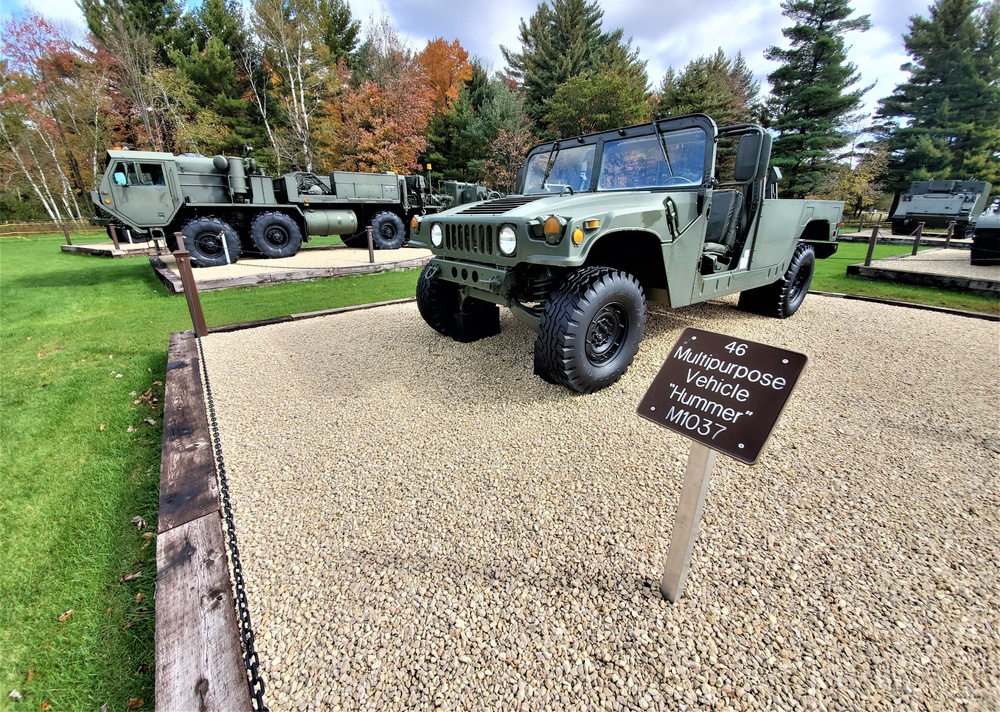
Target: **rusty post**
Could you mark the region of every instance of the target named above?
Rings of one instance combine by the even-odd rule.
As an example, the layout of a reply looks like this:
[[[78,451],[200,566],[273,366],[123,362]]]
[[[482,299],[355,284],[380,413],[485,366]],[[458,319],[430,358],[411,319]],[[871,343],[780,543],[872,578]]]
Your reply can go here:
[[[62,230],[63,230],[67,245],[72,245],[68,227],[66,224],[62,224]]]
[[[920,221],[914,234],[914,243],[912,251],[910,256],[914,256],[917,254],[923,230],[925,223]]]
[[[371,264],[375,263],[374,253],[373,238],[373,234],[372,227],[369,225],[366,229],[367,242],[369,254],[369,260]]]
[[[173,253],[181,280],[195,332],[198,337],[206,336],[208,332],[190,262],[189,254],[184,245],[183,233],[175,232],[175,236],[178,247]]]
[[[116,251],[120,250],[120,244],[118,239],[116,227],[113,225],[109,225],[109,233],[111,237],[114,247]]]
[[[950,247],[950,243],[953,237],[956,225],[956,221],[949,221],[947,232],[945,245],[945,249],[948,249]]]
[[[880,221],[873,228],[866,257],[865,259],[864,266],[866,267],[870,266],[879,233]]]

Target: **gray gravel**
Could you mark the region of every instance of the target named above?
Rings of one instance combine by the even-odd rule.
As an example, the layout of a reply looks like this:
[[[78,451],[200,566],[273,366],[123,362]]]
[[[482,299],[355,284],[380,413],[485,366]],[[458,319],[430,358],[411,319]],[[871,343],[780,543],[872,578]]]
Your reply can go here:
[[[532,376],[532,333],[502,310],[502,335],[473,344],[452,343],[423,324],[413,303],[206,337],[207,362],[216,399],[250,603],[272,711],[324,709],[999,709],[1000,705],[1000,431],[1000,323],[812,295],[793,319],[778,321],[736,312],[732,298],[675,311],[653,306],[637,361],[619,384],[591,396],[575,396]],[[635,415],[635,408],[683,328],[695,326],[806,353],[811,359],[758,466],[718,457],[683,599],[673,606],[661,598],[658,588],[689,442]]]

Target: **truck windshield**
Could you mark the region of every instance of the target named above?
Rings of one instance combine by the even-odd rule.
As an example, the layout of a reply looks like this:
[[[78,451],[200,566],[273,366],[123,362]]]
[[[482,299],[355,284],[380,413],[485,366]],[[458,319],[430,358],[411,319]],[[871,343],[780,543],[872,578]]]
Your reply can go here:
[[[641,189],[699,185],[703,181],[706,142],[705,133],[699,128],[670,132],[659,136],[652,135],[626,138],[605,143],[597,190]]]
[[[524,194],[551,193],[561,193],[568,188],[575,192],[585,191],[589,189],[593,169],[595,145],[573,145],[548,152],[534,154],[528,159],[524,189]]]

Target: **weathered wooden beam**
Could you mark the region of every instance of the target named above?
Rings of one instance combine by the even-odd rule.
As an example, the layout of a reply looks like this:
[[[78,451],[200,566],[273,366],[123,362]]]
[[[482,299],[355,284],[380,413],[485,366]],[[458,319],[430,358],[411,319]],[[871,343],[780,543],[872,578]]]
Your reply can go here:
[[[252,709],[246,668],[242,655],[220,514],[214,512],[160,534],[157,539],[156,644],[156,709],[165,712],[208,712]]]

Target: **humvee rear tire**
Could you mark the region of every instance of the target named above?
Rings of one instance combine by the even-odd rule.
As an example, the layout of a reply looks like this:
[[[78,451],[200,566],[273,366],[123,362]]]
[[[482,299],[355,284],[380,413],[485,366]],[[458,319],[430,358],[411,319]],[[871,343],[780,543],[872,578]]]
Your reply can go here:
[[[250,237],[255,248],[263,255],[270,258],[280,258],[293,256],[301,249],[302,241],[302,232],[295,220],[285,213],[272,211],[259,214],[252,222],[250,228]]]
[[[811,284],[815,266],[815,255],[813,247],[807,244],[800,244],[796,248],[789,266],[782,278],[769,285],[742,292],[739,298],[738,306],[741,310],[777,318],[787,318],[794,314],[802,304]]]
[[[451,323],[455,314],[458,310],[458,304],[459,290],[458,285],[440,279],[435,276],[427,276],[432,265],[428,264],[423,269],[418,279],[416,294],[416,299],[419,313],[428,325],[441,334],[447,336],[451,335]]]
[[[384,250],[398,249],[404,244],[406,237],[406,232],[401,218],[393,212],[384,211],[377,214],[371,222],[373,244],[375,249]]]
[[[240,240],[234,229],[227,223],[215,217],[200,217],[189,221],[181,229],[184,239],[184,245],[190,255],[190,260],[193,267],[209,267],[227,264],[227,251],[230,264],[238,261],[241,249]]]
[[[644,332],[646,312],[646,299],[641,286],[635,277],[625,272],[605,267],[588,267],[572,272],[546,301],[540,322],[540,332],[536,346],[535,371],[545,380],[560,384],[579,393],[592,393],[618,381],[634,359]]]

